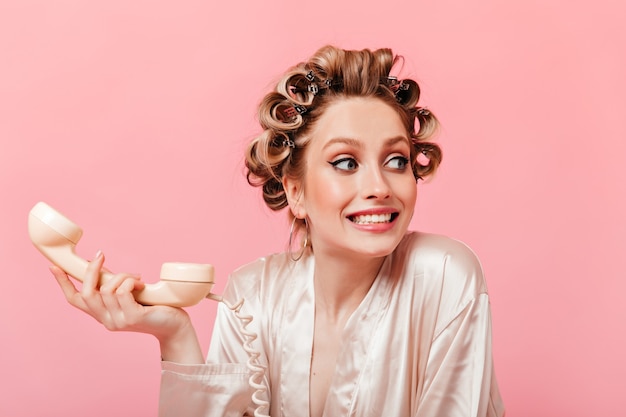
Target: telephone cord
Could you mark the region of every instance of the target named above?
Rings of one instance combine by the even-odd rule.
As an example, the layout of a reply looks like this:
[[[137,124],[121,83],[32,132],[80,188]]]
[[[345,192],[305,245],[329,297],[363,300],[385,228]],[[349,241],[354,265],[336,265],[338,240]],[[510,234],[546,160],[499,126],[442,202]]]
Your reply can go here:
[[[247,364],[248,368],[252,373],[249,379],[249,384],[255,391],[252,396],[252,400],[256,407],[254,414],[255,417],[269,417],[269,414],[263,414],[261,410],[265,412],[269,409],[269,402],[261,398],[267,390],[266,386],[262,384],[266,368],[259,361],[260,353],[253,348],[252,342],[258,338],[257,334],[247,329],[248,325],[252,322],[254,316],[243,314],[241,311],[244,302],[243,298],[233,305],[224,300],[222,297],[211,294],[209,298],[223,302],[229,309],[233,311],[235,315],[240,321],[240,331],[244,336],[245,340],[243,346],[249,357]]]

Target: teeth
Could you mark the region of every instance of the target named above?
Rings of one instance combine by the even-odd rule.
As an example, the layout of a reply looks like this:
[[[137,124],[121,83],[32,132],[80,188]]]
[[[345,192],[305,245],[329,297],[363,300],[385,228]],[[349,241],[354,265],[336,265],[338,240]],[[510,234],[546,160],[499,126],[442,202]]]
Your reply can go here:
[[[352,217],[352,221],[357,224],[364,224],[385,223],[390,222],[392,216],[390,212],[386,214],[360,215]]]

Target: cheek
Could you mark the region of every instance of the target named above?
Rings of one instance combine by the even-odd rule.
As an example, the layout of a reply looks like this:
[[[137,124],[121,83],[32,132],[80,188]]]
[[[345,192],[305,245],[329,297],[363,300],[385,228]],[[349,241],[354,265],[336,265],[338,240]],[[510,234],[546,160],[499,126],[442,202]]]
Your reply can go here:
[[[335,178],[330,178],[322,174],[320,175],[312,175],[306,183],[305,191],[307,206],[307,211],[311,214],[316,212],[320,213],[326,211],[334,211],[341,210],[342,206],[346,204],[350,200],[352,193],[355,189],[354,184]]]
[[[411,179],[404,182],[400,190],[398,190],[398,194],[405,203],[405,205],[412,207],[415,205],[417,196],[417,187],[415,181],[411,175]]]

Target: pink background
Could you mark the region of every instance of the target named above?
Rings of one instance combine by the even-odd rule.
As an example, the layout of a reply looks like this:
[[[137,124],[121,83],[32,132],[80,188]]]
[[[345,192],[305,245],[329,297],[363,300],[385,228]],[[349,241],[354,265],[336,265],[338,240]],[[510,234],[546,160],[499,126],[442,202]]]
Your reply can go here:
[[[218,293],[232,268],[268,253],[283,250],[289,233],[284,214],[271,214],[243,178],[242,149],[256,132],[255,105],[277,75],[327,42],[349,48],[390,46],[407,57],[407,71],[421,81],[424,103],[437,113],[444,127],[440,139],[446,155],[439,176],[421,188],[414,228],[451,235],[472,245],[483,262],[492,298],[496,368],[509,416],[618,416],[625,410],[625,273],[619,268],[625,246],[626,64],[625,8],[619,0],[440,1],[382,2],[344,1],[206,2],[110,1],[106,2],[26,0],[0,3],[0,261],[3,276],[0,282],[1,375],[0,416],[155,416],[160,374],[158,345],[147,335],[110,333],[67,304],[47,268],[48,262],[33,249],[26,235],[26,215],[34,203],[42,199],[61,210],[86,230],[77,251],[87,258],[102,248],[111,269],[141,272],[148,281],[155,281],[162,261],[213,262],[218,272]],[[206,349],[216,304],[206,301],[190,310]]]

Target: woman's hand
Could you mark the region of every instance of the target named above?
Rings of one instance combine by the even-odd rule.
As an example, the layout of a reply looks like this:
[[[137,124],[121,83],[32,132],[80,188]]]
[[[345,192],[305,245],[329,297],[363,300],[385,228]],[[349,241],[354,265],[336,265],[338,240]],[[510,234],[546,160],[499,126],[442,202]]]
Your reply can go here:
[[[187,314],[183,309],[166,306],[145,306],[137,303],[131,292],[143,289],[145,285],[138,276],[122,273],[113,275],[113,278],[99,285],[100,272],[103,268],[104,256],[100,251],[95,258],[90,262],[85,274],[82,287],[79,291],[64,271],[54,265],[50,268],[70,304],[88,314],[112,331],[129,331],[152,334],[159,340],[163,359],[181,363],[202,363],[203,359],[195,331]]]

